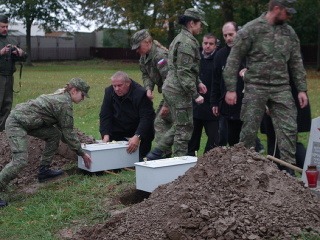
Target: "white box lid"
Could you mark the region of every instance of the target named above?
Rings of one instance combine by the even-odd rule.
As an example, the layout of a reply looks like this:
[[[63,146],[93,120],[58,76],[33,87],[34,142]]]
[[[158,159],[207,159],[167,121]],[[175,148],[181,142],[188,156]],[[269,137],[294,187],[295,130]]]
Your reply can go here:
[[[123,141],[111,142],[105,143],[101,141],[97,142],[99,143],[89,144],[82,144],[82,148],[83,150],[92,151],[105,150],[109,149],[122,148],[126,148],[128,143],[127,141]]]
[[[149,161],[143,162],[139,162],[135,163],[136,166],[153,168],[166,167],[170,166],[186,164],[195,163],[197,162],[197,157],[189,156],[182,156],[180,157],[168,158],[156,160]]]

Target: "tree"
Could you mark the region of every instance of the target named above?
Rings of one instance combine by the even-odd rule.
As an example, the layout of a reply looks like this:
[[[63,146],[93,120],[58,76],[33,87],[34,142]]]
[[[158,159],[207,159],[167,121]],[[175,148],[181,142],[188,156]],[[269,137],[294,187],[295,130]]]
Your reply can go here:
[[[78,22],[77,15],[80,10],[77,10],[77,6],[80,6],[78,0],[21,0],[9,0],[11,1],[0,0],[1,13],[9,15],[11,19],[22,20],[26,28],[26,43],[27,47],[26,51],[28,55],[27,61],[26,65],[31,65],[31,27],[35,20],[46,32],[59,29],[67,29],[70,22],[74,23]]]

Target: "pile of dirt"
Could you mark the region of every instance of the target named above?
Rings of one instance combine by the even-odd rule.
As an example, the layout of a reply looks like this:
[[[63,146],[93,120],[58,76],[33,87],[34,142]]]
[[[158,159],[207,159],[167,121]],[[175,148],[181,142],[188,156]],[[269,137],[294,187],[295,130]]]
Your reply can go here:
[[[195,167],[188,170],[185,175],[170,183],[158,187],[149,197],[142,202],[132,206],[125,211],[112,217],[104,224],[84,228],[73,236],[73,239],[169,239],[175,240],[185,239],[291,239],[291,236],[304,232],[320,233],[320,200],[296,178],[278,170],[275,164],[239,144],[231,148],[215,148],[199,159]]]
[[[28,135],[28,165],[19,173],[18,177],[13,180],[9,183],[18,187],[22,187],[31,184],[37,183],[37,178],[38,170],[40,163],[41,155],[45,146],[45,142],[42,140]],[[58,169],[61,168],[63,169],[65,165],[71,162],[74,163],[77,159],[77,155],[64,143],[60,142],[60,145],[57,154],[55,154],[52,164],[52,168]],[[12,156],[9,144],[6,137],[5,132],[0,132],[0,170],[4,168],[5,165],[11,161]],[[88,144],[96,142],[92,137],[86,135],[79,130],[75,129],[80,141],[80,142]]]

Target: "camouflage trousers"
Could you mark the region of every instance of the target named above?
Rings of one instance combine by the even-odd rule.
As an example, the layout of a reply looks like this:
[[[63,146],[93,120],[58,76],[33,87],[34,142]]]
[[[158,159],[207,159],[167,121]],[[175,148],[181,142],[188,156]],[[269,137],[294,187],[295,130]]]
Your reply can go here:
[[[255,141],[258,130],[267,106],[274,126],[280,152],[281,159],[290,163],[295,163],[295,155],[297,132],[297,111],[292,94],[290,89],[285,89],[282,91],[278,89],[272,90],[272,87],[261,89],[254,86],[246,87],[241,109],[241,119],[243,123],[240,135],[240,141],[244,142],[245,146],[249,148],[255,146]]]
[[[163,96],[165,101],[168,105],[171,113],[172,119],[172,125],[168,131],[163,133],[161,139],[159,139],[157,147],[164,151],[172,147],[173,145],[173,156],[183,156],[187,155],[188,151],[188,143],[191,138],[193,130],[193,114],[192,101],[191,97],[174,93],[168,92],[163,89]]]
[[[58,149],[61,137],[61,132],[58,128],[51,126],[44,127],[39,129],[27,130],[10,114],[6,122],[6,126],[5,130],[9,143],[12,153],[12,161],[3,168],[0,173],[0,190],[4,190],[10,181],[16,177],[22,168],[27,165],[28,153],[28,135],[30,135],[41,139],[45,141],[45,147],[42,154],[41,161],[40,165],[46,166],[50,166],[54,155]]]
[[[172,118],[170,110],[168,114],[168,115],[164,117],[163,118],[160,114],[160,111],[164,103],[163,99],[160,103],[156,113],[156,117],[154,122],[155,134],[155,142],[158,143],[162,137],[163,135],[163,133],[168,132],[172,125]]]

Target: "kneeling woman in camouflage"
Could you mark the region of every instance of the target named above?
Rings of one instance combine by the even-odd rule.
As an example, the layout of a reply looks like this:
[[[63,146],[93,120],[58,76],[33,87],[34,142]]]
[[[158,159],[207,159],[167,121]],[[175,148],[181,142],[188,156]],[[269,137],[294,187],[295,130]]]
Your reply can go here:
[[[74,78],[69,81],[65,88],[59,90],[52,94],[42,95],[35,99],[24,103],[18,104],[11,112],[6,122],[5,129],[6,133],[12,152],[12,161],[5,166],[0,173],[0,191],[4,190],[11,180],[15,178],[21,169],[27,165],[28,153],[28,140],[27,135],[33,136],[41,139],[45,141],[45,147],[42,155],[38,177],[38,181],[42,182],[48,180],[63,174],[63,170],[53,170],[49,168],[54,155],[58,149],[60,140],[64,142],[79,155],[83,157],[86,167],[90,169],[91,161],[90,156],[83,151],[77,135],[73,132],[73,103],[78,103],[82,101],[86,95],[88,98],[89,85],[83,80],[78,78]],[[0,207],[7,206],[6,202],[0,199]]]

